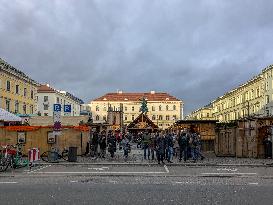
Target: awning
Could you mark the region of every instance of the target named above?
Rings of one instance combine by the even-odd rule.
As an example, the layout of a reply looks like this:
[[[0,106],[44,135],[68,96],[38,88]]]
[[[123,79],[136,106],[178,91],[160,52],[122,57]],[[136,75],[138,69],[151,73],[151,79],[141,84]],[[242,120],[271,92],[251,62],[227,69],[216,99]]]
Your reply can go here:
[[[0,121],[9,122],[21,122],[22,120],[21,118],[1,108],[0,109]]]

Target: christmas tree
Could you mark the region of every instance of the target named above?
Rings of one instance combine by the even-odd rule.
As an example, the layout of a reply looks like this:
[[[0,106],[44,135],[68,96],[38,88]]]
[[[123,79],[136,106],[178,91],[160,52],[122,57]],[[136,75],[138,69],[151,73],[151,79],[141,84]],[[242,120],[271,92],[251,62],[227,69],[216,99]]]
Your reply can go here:
[[[144,96],[141,100],[141,104],[140,111],[141,113],[146,114],[148,112],[147,101],[148,100],[145,100]]]

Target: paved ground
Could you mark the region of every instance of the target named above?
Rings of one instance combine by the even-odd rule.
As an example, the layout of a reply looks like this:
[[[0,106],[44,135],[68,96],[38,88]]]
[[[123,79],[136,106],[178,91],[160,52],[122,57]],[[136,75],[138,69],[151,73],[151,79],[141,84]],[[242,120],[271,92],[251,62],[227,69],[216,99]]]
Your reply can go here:
[[[140,164],[147,163],[145,164],[152,163],[157,163],[156,159],[154,160],[144,160],[143,154],[143,150],[142,149],[138,149],[136,148],[136,144],[132,144],[132,151],[129,155],[128,159],[125,160],[123,156],[123,150],[117,150],[117,151],[113,160],[108,153],[106,156],[106,158],[78,157],[78,162],[81,163],[142,163]],[[271,159],[250,159],[244,158],[222,157],[216,157],[214,153],[210,152],[211,153],[205,153],[206,158],[203,161],[199,160],[198,163],[205,164],[228,164],[233,165],[231,164],[239,165],[237,164],[245,165],[249,165],[253,164],[260,165],[266,165],[268,164],[273,165],[273,160]],[[183,162],[179,162],[179,159],[175,156],[172,161],[175,163],[180,164],[186,164]],[[192,163],[191,159],[186,163]]]
[[[62,177],[39,177],[9,178],[0,178],[0,198],[1,204],[90,204],[183,204],[255,204],[272,204],[273,194],[272,179],[246,178],[209,178],[171,177],[148,177],[138,176],[118,177],[70,176]]]
[[[122,154],[122,150],[118,151],[114,160],[107,158],[106,160],[86,158],[79,158],[80,162],[74,163],[65,163],[51,164],[41,163],[31,169],[24,168],[13,170],[9,169],[4,173],[0,173],[0,200],[1,204],[105,204],[222,204],[272,204],[273,196],[273,166],[268,166],[272,160],[259,160],[243,159],[207,157],[207,159],[196,164],[191,162],[187,164],[177,162],[175,158],[173,164],[158,165],[154,162],[142,159],[142,150],[133,149],[130,157],[128,161],[124,161]]]

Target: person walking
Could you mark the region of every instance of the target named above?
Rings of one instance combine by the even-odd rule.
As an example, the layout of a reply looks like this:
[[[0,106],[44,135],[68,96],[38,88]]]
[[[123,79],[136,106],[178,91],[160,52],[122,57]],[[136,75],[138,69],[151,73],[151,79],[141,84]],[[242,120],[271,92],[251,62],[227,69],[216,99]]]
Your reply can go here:
[[[199,159],[199,156],[201,160],[204,160],[205,159],[204,155],[203,155],[201,150],[202,144],[201,135],[199,133],[195,133],[197,134],[197,154]]]
[[[191,136],[191,138],[190,143],[191,141],[192,157],[193,161],[195,162],[197,161],[200,156],[202,161],[204,158],[201,153],[201,143],[199,138],[197,134],[198,133],[193,133]]]
[[[125,136],[127,135],[125,135],[121,142],[124,153],[124,158],[127,159],[128,157],[129,151],[129,147],[130,147],[128,138]]]
[[[150,147],[151,157],[153,161],[155,159],[156,145],[156,135],[157,134],[153,133],[151,135],[151,142],[149,146]]]
[[[145,160],[147,159],[147,155],[148,153],[148,161],[150,158],[150,149],[149,145],[151,144],[151,135],[147,132],[149,131],[146,131],[143,136],[143,140],[144,156],[144,160]]]
[[[167,160],[169,163],[174,163],[170,160],[172,160],[173,152],[173,148],[174,144],[172,135],[170,132],[168,135],[167,133],[167,138],[166,140],[167,144],[166,149],[167,147],[166,151],[167,149],[167,156],[166,154]]]
[[[113,157],[114,159],[114,154],[116,151],[116,137],[110,132],[112,131],[109,131],[108,138],[108,151],[110,154],[112,159]]]
[[[94,131],[92,135],[92,138],[91,143],[92,149],[90,149],[94,152],[90,155],[93,157],[97,157],[98,153],[99,136],[97,131]]]
[[[179,150],[180,148],[179,153],[179,159],[180,163],[182,159],[182,155],[185,163],[186,162],[188,158],[188,151],[189,141],[188,136],[186,132],[181,132],[183,133],[180,133],[178,138]]]
[[[100,151],[100,156],[103,158],[105,158],[107,144],[106,146],[106,138],[105,131],[104,131],[102,132],[101,133],[99,141]]]
[[[160,133],[156,140],[156,150],[158,163],[159,165],[161,161],[162,163],[163,165],[164,163],[164,157],[166,145],[166,142],[164,138],[164,134],[162,133]]]

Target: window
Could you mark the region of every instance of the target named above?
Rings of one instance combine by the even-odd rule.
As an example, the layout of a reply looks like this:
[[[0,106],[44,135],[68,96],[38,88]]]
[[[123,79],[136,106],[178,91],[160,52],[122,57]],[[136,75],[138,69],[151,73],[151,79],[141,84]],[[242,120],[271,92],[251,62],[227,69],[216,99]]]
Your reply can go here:
[[[152,107],[152,111],[155,111],[155,107],[153,105]]]
[[[209,113],[207,113],[207,117],[209,117]]]
[[[264,103],[268,104],[269,102],[269,95],[264,96],[266,97],[265,101],[267,101]]]
[[[159,120],[162,120],[163,119],[162,115],[159,115]]]
[[[173,115],[173,120],[176,120],[177,119],[176,115]]]
[[[266,116],[269,116],[270,115],[269,110],[266,110]]]
[[[99,106],[96,106],[96,111],[99,111]]]
[[[48,102],[48,96],[44,96],[44,102]]]
[[[135,117],[136,116],[132,115],[132,121],[134,121]]]
[[[11,84],[10,86],[10,81],[7,81],[6,88],[7,91],[11,91],[10,90]]]
[[[268,91],[269,89],[269,82],[266,82],[265,86],[265,90]]]
[[[127,121],[128,117],[127,119],[127,115],[125,115],[124,120]]]
[[[31,99],[34,99],[34,93],[32,89],[31,92]]]
[[[19,113],[19,102],[17,100],[15,103],[15,113]]]
[[[23,114],[26,114],[26,104],[24,104],[23,107]]]
[[[16,85],[15,93],[18,94],[19,94],[19,85]]]
[[[96,115],[96,121],[99,121],[100,119],[99,115]]]
[[[49,106],[48,104],[44,104],[44,110],[48,110]]]
[[[160,104],[159,109],[159,111],[162,111],[162,108]]]
[[[127,111],[127,107],[125,105],[124,110]]]
[[[24,88],[24,95],[26,98],[27,94],[27,88]]]
[[[166,115],[166,120],[170,120],[170,116],[168,115]]]
[[[44,113],[44,116],[48,116],[48,113]]]
[[[152,117],[152,120],[156,120],[156,116],[154,114]]]
[[[257,87],[256,93],[256,97],[259,97],[260,95],[259,87],[258,89]]]
[[[167,112],[169,110],[169,106],[167,104],[166,108]]]
[[[133,105],[132,107],[132,111],[134,111],[135,110]]]
[[[56,99],[57,104],[58,103],[59,105],[60,100],[58,96]]]
[[[103,120],[106,121],[106,116],[103,116]]]
[[[30,113],[33,114],[34,112],[33,106],[31,104],[30,109]]]
[[[10,111],[10,100],[6,100],[6,110],[9,111]]]
[[[176,110],[176,105],[173,105],[173,110]]]
[[[103,111],[107,111],[106,105],[105,107],[104,105]]]

